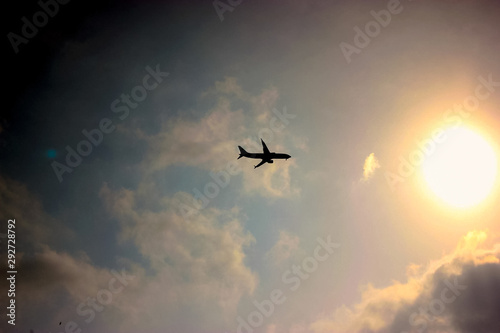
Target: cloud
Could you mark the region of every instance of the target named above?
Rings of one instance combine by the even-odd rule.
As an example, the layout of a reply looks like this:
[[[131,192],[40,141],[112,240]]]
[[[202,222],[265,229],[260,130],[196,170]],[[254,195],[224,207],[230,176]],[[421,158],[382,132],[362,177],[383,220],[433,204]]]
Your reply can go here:
[[[263,165],[258,169],[254,169],[248,162],[246,165],[242,166],[244,183],[243,184],[244,188],[247,193],[257,193],[266,197],[290,197],[300,195],[300,188],[293,184],[290,169],[291,169],[296,167],[296,163],[293,159],[292,161],[279,161],[276,163]]]
[[[147,172],[164,169],[171,165],[182,165],[195,166],[210,170],[221,170],[230,158],[234,159],[238,145],[234,138],[234,133],[242,132],[245,121],[243,110],[232,111],[229,101],[221,98],[216,108],[197,121],[176,119],[164,124],[161,132],[155,135],[146,138],[149,146],[143,166]]]
[[[500,312],[500,299],[499,295],[500,285],[500,266],[497,262],[496,264],[484,264],[476,267],[471,265],[464,269],[461,276],[464,285],[468,286],[468,290],[454,302],[450,306],[449,312],[451,317],[451,324],[460,332],[475,332],[479,333],[494,332],[500,328],[500,319],[498,315]]]
[[[95,298],[98,292],[108,288],[109,282],[113,277],[111,270],[98,267],[92,263],[86,254],[82,252],[77,255],[71,255],[65,252],[56,252],[44,244],[33,254],[27,254],[17,255],[16,260],[18,274],[16,276],[16,307],[23,310],[18,312],[16,318],[16,326],[21,328],[36,327],[54,328],[60,320],[66,322],[72,321],[83,327],[91,324],[85,322],[87,315],[81,316],[76,312],[79,305],[86,302],[90,298]],[[120,295],[114,295],[112,302],[106,305],[107,313],[120,307]],[[91,322],[94,326],[104,318],[95,316]],[[6,293],[0,296],[0,300],[7,304]],[[7,267],[2,263],[1,269],[6,271]]]
[[[215,92],[212,88],[211,91],[213,93],[218,93],[231,95],[232,94],[241,99],[245,99],[249,97],[248,96],[238,84],[236,78],[232,77],[225,77],[224,81],[216,81],[215,84]],[[205,96],[210,94],[207,93],[203,94],[205,95]]]
[[[62,319],[66,321],[83,319],[76,314],[76,308],[80,302],[84,302],[89,297],[95,297],[97,291],[105,287],[112,276],[111,270],[96,266],[84,251],[70,253],[56,249],[75,241],[75,233],[61,221],[49,215],[44,209],[38,197],[32,193],[22,184],[14,180],[0,176],[0,194],[1,210],[7,218],[16,220],[15,227],[16,236],[15,251],[15,261],[17,273],[16,280],[16,307],[23,310],[16,313],[16,327],[20,331],[26,331],[31,327],[54,327]],[[0,254],[6,258],[7,247],[2,237],[1,241]],[[0,302],[7,304],[7,293],[0,293]],[[4,290],[8,290],[6,278],[0,282],[0,287]],[[7,261],[1,261],[0,266],[1,271],[7,271]],[[116,263],[126,268],[125,262],[120,261]],[[114,303],[109,306],[113,307],[118,303]]]
[[[362,181],[368,181],[374,174],[376,170],[376,169],[380,168],[379,160],[375,157],[374,153],[371,153],[365,160],[363,168],[363,176]]]
[[[239,211],[235,209],[224,211],[208,208],[188,221],[184,220],[176,211],[177,204],[175,200],[167,197],[155,200],[155,195],[148,195],[148,191],[112,190],[106,185],[101,190],[100,194],[111,216],[119,220],[122,226],[122,231],[119,236],[123,242],[132,241],[140,253],[149,264],[151,272],[140,281],[141,290],[126,293],[130,301],[122,310],[124,314],[136,314],[127,319],[121,330],[126,332],[136,330],[151,332],[167,328],[191,331],[197,327],[214,328],[226,325],[235,317],[238,303],[243,296],[252,294],[258,282],[257,276],[246,266],[244,249],[255,241],[252,235],[244,231],[242,224],[238,219]],[[153,210],[145,208],[139,202],[148,201],[157,201],[158,206]],[[195,322],[187,319],[192,315],[198,318]]]
[[[415,265],[408,270],[410,274],[406,283],[395,282],[386,288],[378,289],[370,285],[364,287],[361,302],[351,307],[342,306],[333,313],[319,318],[308,327],[314,332],[355,332],[390,333],[413,332],[481,333],[492,332],[500,326],[500,319],[497,314],[500,310],[500,243],[488,248],[482,248],[486,240],[486,232],[473,231],[466,235],[453,253],[430,263],[418,274]]]
[[[14,219],[18,222],[16,227],[18,231],[23,236],[18,240],[23,242],[22,244],[28,247],[33,247],[39,244],[51,244],[69,242],[75,239],[75,234],[60,221],[52,217],[46,213],[39,199],[34,195],[22,184],[9,178],[4,177],[0,175],[0,209],[5,217],[10,219]],[[57,233],[52,231],[57,230]]]
[[[238,154],[237,146],[241,145],[250,151],[261,151],[260,138],[264,139],[272,151],[288,151],[291,145],[304,150],[307,146],[303,139],[291,138],[286,126],[293,120],[277,116],[276,111],[278,93],[274,88],[265,89],[260,94],[253,96],[245,94],[234,78],[227,78],[221,82],[216,82],[215,86],[202,95],[217,97],[217,104],[203,116],[196,120],[179,117],[162,124],[162,131],[153,135],[148,135],[139,130],[132,131],[131,134],[147,142],[148,146],[142,165],[143,170],[147,175],[174,165],[185,165],[216,172],[224,170],[229,162],[234,161]],[[237,162],[242,171],[244,190],[248,193],[258,193],[267,197],[285,197],[300,194],[299,188],[291,183],[290,170],[297,166],[295,161],[278,161],[279,165],[267,164],[255,171],[252,162],[242,159]],[[240,105],[241,101],[245,103],[245,110],[239,107],[235,109],[234,105]],[[286,148],[282,143],[285,139],[290,143]],[[280,115],[287,111],[277,111]],[[207,181],[211,179],[207,171]]]
[[[17,244],[16,262],[18,270],[17,282],[20,287],[16,294],[16,301],[20,308],[16,330],[25,331],[30,329],[50,331],[61,322],[75,321],[79,328],[96,332],[114,331],[127,332],[156,332],[160,330],[196,331],[200,326],[212,330],[222,327],[231,328],[241,298],[254,292],[258,282],[258,276],[246,266],[244,249],[252,245],[255,241],[252,235],[245,231],[239,219],[239,209],[221,210],[209,208],[187,221],[176,213],[177,204],[173,198],[158,196],[147,183],[141,183],[137,190],[118,189],[114,191],[104,184],[99,194],[108,214],[119,222],[118,246],[132,244],[138,251],[139,257],[118,258],[113,266],[116,271],[126,270],[134,280],[108,304],[102,312],[96,311],[95,316],[88,324],[85,320],[89,317],[80,315],[76,311],[78,305],[96,297],[99,291],[108,288],[109,282],[114,277],[111,267],[101,267],[92,261],[85,252],[70,253],[56,250],[46,243],[53,243],[53,230],[60,230],[64,236],[66,229],[46,213],[37,198],[21,185],[5,178],[0,188],[1,201],[9,204],[6,213],[16,218],[20,242],[36,244],[29,249]],[[0,300],[3,304],[8,302],[6,294],[1,293]],[[7,271],[6,262],[0,263],[0,269]],[[8,290],[5,279],[0,284],[4,290]]]
[[[273,265],[280,265],[292,256],[297,251],[299,247],[300,242],[300,238],[285,231],[280,231],[279,238],[275,245],[267,252],[265,256],[268,261]]]

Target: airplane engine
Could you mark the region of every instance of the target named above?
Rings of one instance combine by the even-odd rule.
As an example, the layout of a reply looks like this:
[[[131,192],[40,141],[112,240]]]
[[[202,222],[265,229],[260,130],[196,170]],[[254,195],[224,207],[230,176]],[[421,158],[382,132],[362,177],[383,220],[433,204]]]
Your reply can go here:
[[[275,161],[272,160],[268,161],[268,163],[275,163],[273,162]]]

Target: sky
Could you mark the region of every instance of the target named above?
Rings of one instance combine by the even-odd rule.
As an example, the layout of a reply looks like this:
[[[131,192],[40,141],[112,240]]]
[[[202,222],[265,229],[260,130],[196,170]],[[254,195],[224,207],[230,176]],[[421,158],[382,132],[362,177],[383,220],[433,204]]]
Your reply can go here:
[[[209,1],[103,1],[98,4],[44,0],[7,4],[4,33],[6,90],[0,121],[0,268],[8,278],[0,282],[1,332],[100,332],[389,333],[493,333],[500,327],[500,163],[500,5],[495,0],[287,1],[231,0]],[[261,137],[272,152],[286,153],[293,157],[254,168],[258,161],[239,157],[238,145],[251,152],[262,152]],[[15,247],[15,274],[8,273],[8,244]],[[15,309],[7,309],[14,299]]]

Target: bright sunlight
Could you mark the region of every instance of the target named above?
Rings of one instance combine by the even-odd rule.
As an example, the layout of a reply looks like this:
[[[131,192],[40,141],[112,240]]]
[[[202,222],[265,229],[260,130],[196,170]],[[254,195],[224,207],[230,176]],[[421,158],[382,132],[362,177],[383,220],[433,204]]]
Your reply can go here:
[[[438,145],[434,153],[426,159],[422,167],[424,177],[432,192],[449,205],[459,208],[469,208],[483,201],[491,191],[495,183],[498,163],[496,153],[488,142],[476,132],[466,128],[459,127],[446,130],[446,141]]]

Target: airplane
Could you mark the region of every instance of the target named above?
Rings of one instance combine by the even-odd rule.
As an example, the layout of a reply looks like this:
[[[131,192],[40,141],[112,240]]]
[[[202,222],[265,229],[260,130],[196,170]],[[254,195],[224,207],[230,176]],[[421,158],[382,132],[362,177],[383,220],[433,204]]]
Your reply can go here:
[[[263,148],[263,153],[248,153],[245,149],[240,146],[238,146],[240,153],[238,160],[242,157],[252,158],[257,159],[262,159],[262,161],[258,164],[254,166],[254,169],[258,167],[267,162],[268,163],[274,163],[273,159],[284,159],[286,160],[291,157],[290,155],[281,153],[270,152],[265,143],[261,138],[261,140]]]

